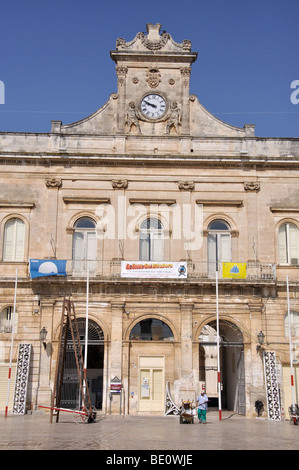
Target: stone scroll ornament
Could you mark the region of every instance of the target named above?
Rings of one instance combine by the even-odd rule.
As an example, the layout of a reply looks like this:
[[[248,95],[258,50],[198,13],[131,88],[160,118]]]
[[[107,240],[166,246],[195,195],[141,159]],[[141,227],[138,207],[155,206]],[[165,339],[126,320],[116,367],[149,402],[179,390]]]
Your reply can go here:
[[[278,383],[277,378],[277,374],[276,357],[275,352],[268,351],[264,351],[263,355],[264,361],[265,380],[267,400],[268,414],[268,419],[276,421],[281,421],[281,415],[280,404]]]
[[[26,410],[26,404],[28,384],[31,350],[31,344],[19,344],[16,374],[16,379],[15,384],[13,404],[13,414],[19,414],[17,415],[25,414]]]

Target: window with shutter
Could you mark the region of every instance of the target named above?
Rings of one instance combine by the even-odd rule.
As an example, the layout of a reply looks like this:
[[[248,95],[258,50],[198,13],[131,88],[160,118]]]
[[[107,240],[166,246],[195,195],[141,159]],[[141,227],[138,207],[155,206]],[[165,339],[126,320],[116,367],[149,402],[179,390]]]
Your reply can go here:
[[[3,261],[24,261],[25,232],[25,225],[22,219],[14,218],[7,221],[5,225],[4,232],[4,240]]]
[[[163,228],[162,224],[159,219],[155,218],[149,218],[142,222],[140,229],[140,243],[139,256],[141,261],[163,261],[164,257],[164,235]]]
[[[296,225],[291,223],[285,223],[279,228],[278,237],[278,247],[279,263],[289,265],[299,265],[299,238],[298,229]]]
[[[216,270],[220,272],[223,262],[231,262],[231,239],[230,228],[227,223],[222,220],[215,220],[209,225],[208,230],[208,271],[209,275],[214,275]]]
[[[74,227],[73,242],[73,270],[76,272],[85,272],[88,267],[90,273],[96,270],[97,248],[96,223],[92,219],[87,217],[79,218]]]

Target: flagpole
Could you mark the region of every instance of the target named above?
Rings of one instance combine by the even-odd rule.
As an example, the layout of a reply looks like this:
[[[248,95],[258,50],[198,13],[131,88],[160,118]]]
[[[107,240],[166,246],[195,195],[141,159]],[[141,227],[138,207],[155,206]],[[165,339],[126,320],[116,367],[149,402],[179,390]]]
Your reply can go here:
[[[217,316],[216,314],[217,322],[217,370],[218,390],[218,399],[219,417],[220,422],[222,420],[222,416],[221,395],[221,390],[220,369],[220,358],[219,337],[219,312],[218,291],[218,272],[216,269],[216,310]]]
[[[289,334],[289,338],[290,358],[290,363],[291,383],[292,403],[293,410],[294,408],[295,403],[294,384],[294,379],[293,366],[292,351],[291,332],[291,328],[290,309],[289,290],[289,286],[288,275],[287,278],[287,296],[288,314],[288,318]]]
[[[9,401],[10,384],[11,376],[12,361],[13,351],[14,333],[15,321],[16,301],[17,287],[18,269],[16,268],[15,286],[14,299],[13,315],[12,326],[11,346],[10,353],[10,362],[8,374],[8,379],[7,396],[6,400],[5,417],[7,417]]]
[[[84,395],[86,394],[87,372],[87,365],[88,335],[88,323],[89,303],[89,268],[87,263],[87,272],[86,293],[86,315],[85,336],[85,340],[84,361]]]

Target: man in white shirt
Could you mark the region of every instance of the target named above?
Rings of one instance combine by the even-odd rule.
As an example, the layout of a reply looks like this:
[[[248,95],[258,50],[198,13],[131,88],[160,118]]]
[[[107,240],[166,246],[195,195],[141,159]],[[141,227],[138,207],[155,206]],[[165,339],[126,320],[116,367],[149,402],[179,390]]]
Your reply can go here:
[[[199,396],[197,400],[198,410],[198,418],[200,423],[206,423],[206,417],[208,401],[208,398],[204,392],[202,392],[200,396]]]

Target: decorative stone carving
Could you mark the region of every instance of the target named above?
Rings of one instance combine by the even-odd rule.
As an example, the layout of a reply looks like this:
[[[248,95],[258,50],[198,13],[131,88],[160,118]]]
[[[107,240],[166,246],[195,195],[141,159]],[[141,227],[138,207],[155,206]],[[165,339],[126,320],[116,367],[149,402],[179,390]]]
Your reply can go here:
[[[191,41],[189,40],[183,40],[182,47],[184,51],[191,51]]]
[[[161,80],[161,73],[160,73],[158,68],[154,67],[149,69],[146,76],[146,81],[151,88],[155,88],[160,84]]]
[[[128,186],[128,181],[126,180],[112,180],[112,185],[113,189],[126,189]]]
[[[178,184],[179,189],[182,190],[187,190],[191,191],[194,190],[195,186],[195,183],[192,181],[179,181]]]
[[[183,83],[184,87],[188,87],[189,85],[190,78],[191,72],[191,68],[189,67],[183,67],[185,68],[181,68],[181,75],[183,79]]]
[[[246,192],[250,191],[259,192],[260,190],[260,183],[256,181],[252,181],[250,182],[244,182],[244,188]]]
[[[181,75],[184,77],[187,77],[189,80],[191,73],[191,67],[184,67],[179,71],[181,71]]]
[[[123,66],[117,66],[116,68],[116,72],[118,80],[119,85],[124,85],[125,81],[125,77],[127,73],[128,69],[127,67]]]
[[[170,134],[170,129],[173,128],[174,128],[179,135],[180,132],[179,126],[181,126],[181,115],[180,110],[176,102],[174,102],[171,107],[170,116],[167,123],[166,128],[166,133]]]
[[[62,185],[62,180],[60,179],[52,178],[50,179],[46,179],[45,183],[48,188],[60,188]]]
[[[129,105],[129,107],[126,114],[125,121],[125,122],[128,127],[128,132],[130,132],[132,128],[132,126],[135,126],[138,130],[139,133],[141,133],[141,131],[136,109],[135,104],[134,102],[130,102]]]
[[[125,49],[126,45],[126,40],[123,38],[118,38],[116,41],[116,48],[119,49]]]
[[[167,43],[171,38],[170,34],[166,32],[164,32],[158,37],[160,38],[156,40],[152,40],[147,37],[143,32],[139,32],[136,37],[140,40],[143,46],[152,51],[154,51],[162,49]]]

